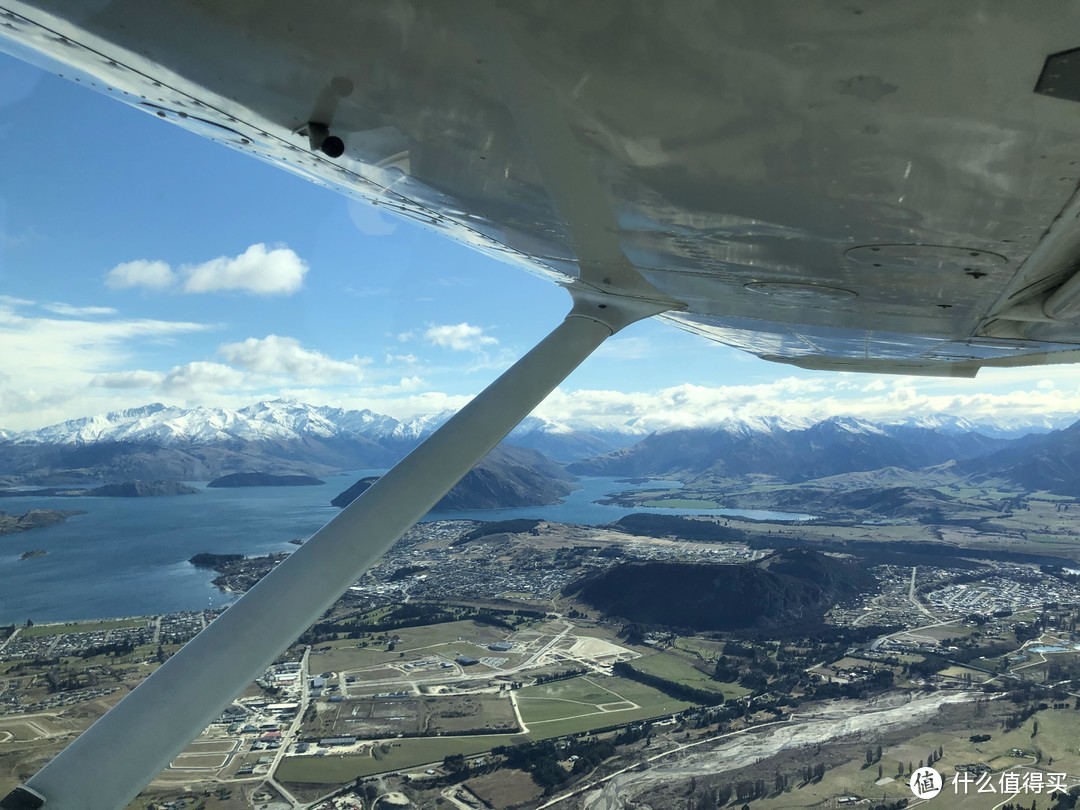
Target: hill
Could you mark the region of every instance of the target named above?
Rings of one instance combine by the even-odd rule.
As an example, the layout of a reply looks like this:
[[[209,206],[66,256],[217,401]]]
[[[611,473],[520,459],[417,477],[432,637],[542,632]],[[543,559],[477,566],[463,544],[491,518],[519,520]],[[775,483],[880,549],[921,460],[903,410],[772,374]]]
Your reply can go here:
[[[819,624],[825,612],[837,603],[876,588],[876,579],[857,563],[805,549],[787,549],[744,565],[718,565],[652,562],[623,563],[569,585],[564,592],[603,614],[638,623],[705,631],[720,631],[790,627],[810,627]]]
[[[1066,428],[1043,435],[1030,435],[1018,440],[1007,447],[982,457],[965,460],[958,465],[962,471],[980,480],[999,478],[1016,484],[1029,492],[1044,490],[1061,495],[1080,496],[1080,421]]]
[[[537,451],[506,445],[498,445],[472,470],[465,475],[433,508],[437,511],[448,511],[536,506],[558,502],[575,488],[575,477]],[[370,477],[361,480],[331,501],[332,505],[344,507],[379,479]]]
[[[134,480],[100,486],[89,491],[89,495],[105,497],[154,497],[198,494],[199,490],[190,486],[174,481],[148,481]]]

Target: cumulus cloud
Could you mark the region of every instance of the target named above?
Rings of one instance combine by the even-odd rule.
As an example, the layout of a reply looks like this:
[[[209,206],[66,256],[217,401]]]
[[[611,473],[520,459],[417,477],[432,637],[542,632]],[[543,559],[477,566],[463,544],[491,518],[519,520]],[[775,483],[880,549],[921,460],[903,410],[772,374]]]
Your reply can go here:
[[[305,384],[350,382],[361,379],[364,367],[371,361],[355,356],[347,360],[336,360],[320,352],[304,348],[296,338],[273,335],[261,339],[249,338],[241,342],[222,345],[218,352],[226,361],[246,370],[268,375],[286,375]]]
[[[166,262],[158,260],[137,260],[117,265],[106,274],[106,285],[113,289],[143,288],[153,290],[170,290],[194,294],[221,292],[241,292],[259,295],[289,295],[299,290],[309,267],[295,252],[286,247],[269,248],[264,244],[258,242],[236,257],[223,256],[198,264],[183,265],[176,271]]]
[[[651,431],[711,426],[737,420],[774,418],[797,423],[817,421],[835,416],[852,416],[870,421],[891,422],[921,415],[950,414],[976,421],[984,420],[1032,422],[1033,418],[1073,419],[1080,410],[1080,385],[1074,379],[1066,391],[1060,382],[1053,388],[1047,388],[1036,378],[1006,390],[993,390],[985,382],[983,390],[966,392],[939,388],[940,381],[899,379],[880,386],[867,384],[853,375],[790,377],[759,384],[722,386],[683,385],[650,391],[627,391],[586,389],[571,391],[557,389],[537,408],[537,414],[559,421],[582,422],[600,426],[631,425],[645,432]]]
[[[185,277],[183,288],[187,293],[201,293],[223,291],[242,291],[262,295],[289,295],[299,290],[309,267],[292,249],[284,247],[267,250],[266,245],[260,243],[251,246],[243,253],[235,257],[220,257],[199,265],[182,267],[181,272]]]
[[[166,262],[158,260],[136,260],[117,265],[106,274],[105,283],[110,289],[125,289],[139,287],[154,290],[164,290],[173,286],[177,280],[176,274]]]
[[[424,332],[424,338],[433,345],[450,349],[454,351],[465,351],[476,352],[482,350],[486,346],[493,346],[499,344],[495,338],[485,335],[483,328],[465,323],[458,324],[432,325]]]
[[[197,361],[174,367],[163,379],[161,387],[166,392],[189,397],[202,391],[209,390],[231,389],[241,387],[245,381],[245,375],[240,371],[219,363]]]

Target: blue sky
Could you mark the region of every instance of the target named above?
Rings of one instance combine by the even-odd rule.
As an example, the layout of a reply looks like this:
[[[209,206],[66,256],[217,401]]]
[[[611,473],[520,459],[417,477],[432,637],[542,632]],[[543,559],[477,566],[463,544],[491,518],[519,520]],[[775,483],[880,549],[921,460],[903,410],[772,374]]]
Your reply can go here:
[[[411,221],[395,219],[21,62],[0,55],[0,427],[19,430],[147,402],[235,407],[275,396],[371,410],[402,417],[459,406],[558,323],[568,307],[568,295],[556,286],[473,251]],[[767,363],[655,322],[646,322],[613,338],[540,408],[545,417],[615,423],[637,420],[645,427],[700,424],[740,415],[827,416],[843,412],[877,419],[942,411],[1007,418],[1032,413],[1059,417],[1077,412],[1080,396],[1075,368],[983,373],[975,382],[811,373]]]

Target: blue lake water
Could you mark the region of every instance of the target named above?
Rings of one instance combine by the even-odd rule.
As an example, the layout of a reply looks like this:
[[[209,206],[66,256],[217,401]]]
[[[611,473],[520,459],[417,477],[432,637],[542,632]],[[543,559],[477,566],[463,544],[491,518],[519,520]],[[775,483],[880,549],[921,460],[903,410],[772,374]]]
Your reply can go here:
[[[0,623],[38,622],[175,612],[225,604],[230,599],[211,584],[213,572],[197,569],[187,561],[198,552],[261,554],[295,549],[288,541],[310,535],[340,511],[328,502],[359,478],[382,471],[359,471],[325,478],[322,486],[225,489],[203,489],[198,495],[149,498],[57,498],[27,497],[0,498],[0,510],[17,515],[34,508],[82,510],[87,513],[71,517],[63,524],[0,537]],[[810,516],[755,511],[634,508],[601,505],[593,502],[613,492],[644,488],[677,487],[673,482],[620,483],[614,478],[582,478],[581,487],[560,504],[540,507],[432,513],[426,519],[500,520],[518,517],[535,517],[554,521],[592,525],[607,523],[634,512],[673,514],[726,514],[758,519],[805,519]],[[19,554],[30,549],[45,549],[45,556],[20,561]]]

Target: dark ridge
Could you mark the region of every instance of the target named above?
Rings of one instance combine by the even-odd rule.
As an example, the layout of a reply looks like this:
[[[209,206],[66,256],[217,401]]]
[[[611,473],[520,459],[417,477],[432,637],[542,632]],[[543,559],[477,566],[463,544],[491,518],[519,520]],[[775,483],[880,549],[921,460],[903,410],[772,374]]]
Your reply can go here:
[[[511,520],[486,522],[462,536],[450,545],[457,546],[489,536],[500,534],[514,534],[530,532],[534,531],[541,521],[537,519],[509,519]]]
[[[612,528],[634,535],[661,538],[674,535],[683,540],[726,542],[744,542],[748,536],[747,532],[725,526],[706,520],[697,520],[680,516],[645,513],[632,513],[608,525]]]
[[[878,582],[860,563],[834,558],[808,549],[792,549],[776,553],[752,563],[740,565],[710,565],[658,562],[623,563],[569,585],[564,591],[605,614],[643,624],[716,631],[798,626],[810,628],[821,625],[824,613],[834,605],[876,588]]]
[[[539,506],[558,502],[573,490],[576,479],[538,452],[510,445],[502,444],[493,449],[477,466],[470,471],[433,507],[433,511],[446,511]],[[378,478],[364,478],[332,500],[332,506],[344,507],[370,487]]]
[[[375,483],[379,478],[379,476],[364,477],[335,497],[330,501],[332,506],[340,508],[347,506]]]
[[[134,480],[117,483],[107,484],[90,490],[88,494],[93,496],[110,497],[148,497],[171,496],[198,494],[199,490],[190,486],[174,481],[148,481]]]

